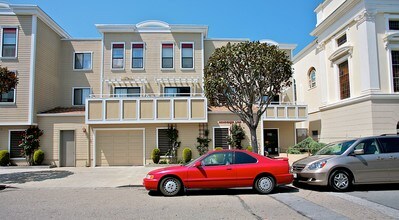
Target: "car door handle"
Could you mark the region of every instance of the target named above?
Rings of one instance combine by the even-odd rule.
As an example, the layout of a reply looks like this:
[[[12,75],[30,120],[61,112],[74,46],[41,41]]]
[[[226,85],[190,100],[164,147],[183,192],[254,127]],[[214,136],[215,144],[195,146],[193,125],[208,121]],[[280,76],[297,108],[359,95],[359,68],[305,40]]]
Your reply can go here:
[[[384,158],[382,157],[377,157],[377,160],[384,160]]]
[[[392,156],[390,156],[389,159],[394,159],[392,160],[398,159],[396,157]]]

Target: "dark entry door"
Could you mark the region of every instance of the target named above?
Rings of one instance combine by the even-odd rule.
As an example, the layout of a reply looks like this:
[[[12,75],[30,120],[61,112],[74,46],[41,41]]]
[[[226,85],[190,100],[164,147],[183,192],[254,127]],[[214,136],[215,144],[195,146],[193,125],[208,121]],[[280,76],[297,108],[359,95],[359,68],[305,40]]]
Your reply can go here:
[[[75,165],[75,134],[73,130],[67,131],[61,131],[61,157],[60,166],[65,167],[74,167]]]
[[[269,154],[270,155],[275,155],[279,153],[278,148],[279,145],[278,140],[278,129],[264,129],[264,145],[265,155]]]

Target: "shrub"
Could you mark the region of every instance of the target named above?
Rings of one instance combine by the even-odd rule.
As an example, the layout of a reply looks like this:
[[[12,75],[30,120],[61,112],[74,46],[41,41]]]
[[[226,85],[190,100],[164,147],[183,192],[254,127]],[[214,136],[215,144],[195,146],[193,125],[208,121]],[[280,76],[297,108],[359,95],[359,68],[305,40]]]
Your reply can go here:
[[[291,147],[287,150],[287,154],[288,153],[292,152],[292,154],[298,154],[298,150],[301,153],[307,153],[314,154],[318,151],[323,147],[325,146],[325,144],[314,141],[310,136],[299,143],[292,147]],[[291,148],[293,149],[290,149]]]
[[[316,153],[322,148],[326,145],[326,144],[318,142],[314,142],[310,145],[310,149],[309,150],[312,155]]]
[[[192,152],[190,148],[184,148],[183,151],[183,163],[189,163],[187,162],[191,161],[192,157]]]
[[[252,146],[247,146],[246,150],[252,152],[253,150]]]
[[[36,150],[34,153],[33,158],[34,164],[37,165],[41,165],[44,159],[44,152],[41,150]]]
[[[227,137],[229,145],[233,148],[240,149],[242,149],[241,141],[245,139],[245,132],[241,125],[237,124],[239,123],[235,123],[231,126],[230,131],[230,133],[231,135]]]
[[[287,150],[287,153],[290,154],[300,154],[303,153],[299,150],[293,147],[289,147]]]
[[[159,164],[167,164],[169,163],[165,160],[161,160],[163,161],[159,161]]]
[[[10,160],[9,153],[7,150],[1,150],[0,153],[0,166],[5,166],[9,165]]]
[[[218,151],[219,150],[223,150],[223,148],[221,147],[217,147],[214,149]]]
[[[151,158],[155,164],[158,164],[160,159],[160,150],[157,148],[156,148],[152,150]]]
[[[200,156],[201,156],[207,153],[209,149],[209,141],[210,143],[211,139],[209,139],[209,130],[205,128],[203,136],[197,137],[197,144],[198,142],[197,149],[198,151]]]

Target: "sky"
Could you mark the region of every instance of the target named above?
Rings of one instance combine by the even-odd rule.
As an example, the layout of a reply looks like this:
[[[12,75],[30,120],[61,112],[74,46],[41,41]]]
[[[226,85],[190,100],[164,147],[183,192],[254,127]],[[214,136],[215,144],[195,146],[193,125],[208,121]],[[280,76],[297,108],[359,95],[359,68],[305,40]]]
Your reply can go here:
[[[316,14],[312,11],[324,0],[200,0],[115,0],[109,1],[99,0],[7,0],[11,4],[34,4],[40,7],[74,38],[98,38],[101,36],[93,24],[135,24],[147,20],[160,20],[172,24],[188,24],[209,25],[208,38],[248,38],[252,41],[264,39],[271,39],[280,43],[298,44],[295,54],[305,47],[314,39],[309,33],[314,29],[316,22]]]

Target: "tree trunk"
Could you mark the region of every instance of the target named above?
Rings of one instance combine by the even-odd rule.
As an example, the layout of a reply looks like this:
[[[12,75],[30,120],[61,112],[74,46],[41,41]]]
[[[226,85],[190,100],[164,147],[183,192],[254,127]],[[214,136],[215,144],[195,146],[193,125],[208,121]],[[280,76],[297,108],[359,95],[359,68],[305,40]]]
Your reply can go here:
[[[257,139],[256,126],[255,128],[251,126],[249,126],[249,128],[251,136],[251,143],[253,151],[253,152],[258,153],[259,153],[258,143]]]

